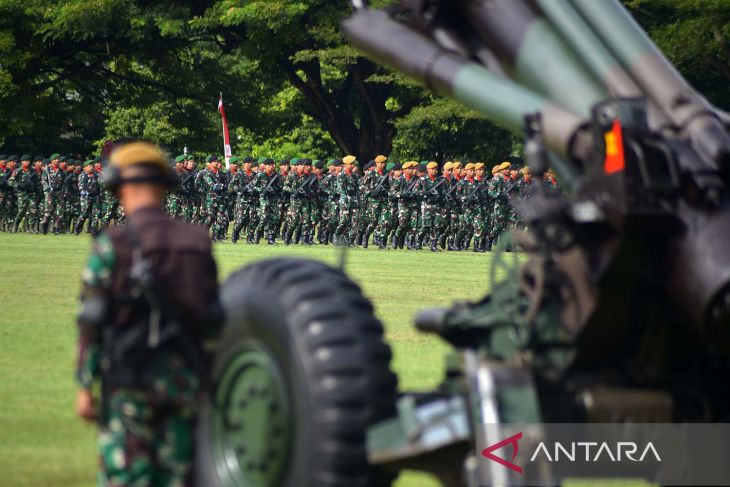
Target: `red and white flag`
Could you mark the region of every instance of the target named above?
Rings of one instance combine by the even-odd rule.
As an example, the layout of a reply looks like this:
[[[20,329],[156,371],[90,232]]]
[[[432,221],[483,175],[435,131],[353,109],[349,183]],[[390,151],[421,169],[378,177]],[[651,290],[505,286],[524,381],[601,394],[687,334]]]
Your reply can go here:
[[[224,152],[226,167],[227,169],[229,166],[229,162],[232,155],[229,137],[229,132],[228,125],[223,102],[222,94],[221,92],[218,106],[218,110],[221,114],[223,127]]]

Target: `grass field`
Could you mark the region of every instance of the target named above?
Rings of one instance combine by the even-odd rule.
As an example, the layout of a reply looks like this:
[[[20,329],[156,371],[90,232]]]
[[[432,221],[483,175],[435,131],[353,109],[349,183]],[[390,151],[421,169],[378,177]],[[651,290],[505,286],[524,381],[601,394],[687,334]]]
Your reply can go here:
[[[74,394],[73,365],[75,334],[74,321],[79,290],[79,275],[89,247],[89,239],[80,237],[0,234],[3,258],[0,264],[0,419],[0,486],[92,486],[96,463],[93,427],[82,424],[73,415]],[[435,386],[440,379],[446,346],[436,338],[417,333],[410,324],[418,310],[431,306],[447,305],[455,300],[477,298],[485,292],[491,254],[383,251],[372,248],[367,250],[357,249],[348,252],[346,270],[374,302],[378,316],[384,321],[395,356],[392,368],[399,374],[401,389],[425,389]],[[291,247],[224,243],[214,248],[222,279],[234,270],[253,261],[271,257],[296,255],[336,264],[339,254],[330,247]],[[398,487],[423,487],[437,484],[420,474],[406,473],[399,480]]]

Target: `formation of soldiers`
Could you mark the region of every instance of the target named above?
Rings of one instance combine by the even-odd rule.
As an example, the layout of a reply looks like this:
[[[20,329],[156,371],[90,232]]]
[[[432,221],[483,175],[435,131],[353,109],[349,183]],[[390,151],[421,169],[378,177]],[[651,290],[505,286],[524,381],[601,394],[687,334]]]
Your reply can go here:
[[[483,163],[408,161],[403,163],[392,163],[381,155],[361,166],[354,156],[324,161],[302,158],[275,162],[271,158],[232,157],[226,170],[223,160],[210,155],[201,169],[193,156],[180,155],[173,160],[180,183],[176,190],[168,194],[166,206],[169,215],[208,227],[213,241],[232,240],[258,244],[263,237],[272,246],[279,237],[285,244],[367,246],[372,243],[381,248],[432,249],[487,251],[505,229],[521,225],[519,216],[510,203],[512,198],[528,196],[535,182],[527,167],[518,170],[507,161],[489,168]],[[113,194],[104,190],[101,181],[102,163],[100,157],[82,161],[53,154],[48,158],[0,154],[0,230],[8,232],[53,233],[94,233],[103,227],[124,222],[124,212]],[[556,181],[549,172],[536,179],[543,184],[556,187]]]

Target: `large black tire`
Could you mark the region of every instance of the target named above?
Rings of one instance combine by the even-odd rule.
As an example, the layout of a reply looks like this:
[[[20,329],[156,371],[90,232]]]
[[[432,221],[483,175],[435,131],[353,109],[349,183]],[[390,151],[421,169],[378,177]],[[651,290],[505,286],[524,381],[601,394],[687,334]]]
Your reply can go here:
[[[396,378],[390,369],[391,350],[384,341],[382,324],[374,317],[372,305],[363,295],[359,287],[341,272],[318,262],[295,259],[274,259],[256,263],[234,273],[222,286],[221,298],[226,317],[220,348],[216,353],[213,370],[213,391],[200,417],[197,470],[198,485],[208,487],[237,485],[303,487],[327,486],[368,487],[389,484],[389,476],[367,464],[365,437],[367,427],[377,421],[395,414]]]

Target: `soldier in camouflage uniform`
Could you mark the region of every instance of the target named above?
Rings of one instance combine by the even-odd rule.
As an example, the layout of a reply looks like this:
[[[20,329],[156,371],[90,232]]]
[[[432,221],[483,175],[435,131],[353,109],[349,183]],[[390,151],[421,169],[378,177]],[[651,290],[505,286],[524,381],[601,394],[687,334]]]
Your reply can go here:
[[[202,185],[205,189],[204,198],[205,217],[204,225],[210,229],[212,241],[222,241],[225,237],[225,231],[227,224],[227,210],[225,206],[225,193],[226,189],[224,180],[225,175],[220,172],[221,162],[217,156],[209,156],[207,160],[208,166],[202,173]]]
[[[295,158],[290,161],[291,169],[287,174],[285,179],[282,174],[282,199],[288,199],[284,222],[282,226],[283,237],[285,245],[291,245],[292,239],[297,240],[297,232],[301,232],[301,225],[304,195],[300,194],[299,190],[304,182],[303,177],[305,159],[301,159]]]
[[[295,158],[290,161],[286,159],[281,160],[279,166],[279,172],[282,183],[282,191],[280,197],[277,229],[276,234],[277,239],[280,234],[283,238],[286,234],[288,229],[287,222],[287,218],[291,194],[287,190],[285,186],[289,176],[291,174],[292,170],[291,166],[299,160]]]
[[[316,223],[315,218],[315,214],[317,210],[317,195],[319,190],[317,177],[313,173],[313,161],[310,159],[305,159],[303,165],[302,183],[298,191],[303,195],[301,217],[301,239],[296,239],[306,245],[314,245],[313,236]]]
[[[81,171],[81,161],[73,160],[68,169],[65,181],[65,191],[64,222],[63,226],[64,232],[72,230],[80,214],[80,196],[78,187],[78,183]]]
[[[30,167],[31,161],[31,157],[27,155],[21,156],[21,167],[15,170],[8,180],[8,185],[15,190],[17,197],[17,210],[12,225],[12,232],[17,232],[22,221],[27,222],[34,219],[36,208],[35,201],[36,185],[40,183],[38,176],[34,170]]]
[[[423,242],[429,243],[431,251],[437,252],[438,236],[443,223],[443,216],[440,211],[443,204],[446,180],[442,177],[438,175],[438,163],[431,161],[426,166],[427,170],[427,174],[420,178],[415,190],[420,196],[421,201],[420,214],[421,225],[419,231],[417,248],[421,248]]]
[[[355,235],[357,230],[353,218],[357,204],[358,190],[357,180],[354,174],[354,165],[357,159],[353,156],[346,156],[343,160],[344,168],[337,178],[335,184],[335,191],[339,198],[338,205],[338,223],[334,235],[335,245],[341,245],[354,246]]]
[[[185,221],[192,222],[193,216],[195,205],[195,190],[194,186],[196,173],[196,165],[193,157],[189,156],[184,162],[182,170],[179,176],[180,182],[177,191],[179,197],[181,209],[181,216]]]
[[[459,230],[456,237],[456,243],[455,245],[458,250],[465,250],[469,248],[473,234],[473,223],[474,219],[477,215],[477,209],[476,207],[478,203],[476,194],[478,190],[477,183],[475,179],[475,163],[467,163],[462,172],[463,176],[459,182],[456,191],[460,206],[462,210],[459,219]]]
[[[383,217],[386,211],[388,181],[389,175],[385,169],[387,157],[380,155],[376,159],[367,163],[372,167],[366,173],[361,182],[361,190],[363,193],[365,204],[364,211],[365,229],[361,243],[364,248],[367,248],[370,238],[374,233],[374,241],[381,249],[385,248],[384,235],[386,227],[385,221]]]
[[[96,239],[82,278],[83,288],[81,312],[78,317],[79,331],[76,376],[79,387],[76,400],[76,412],[84,421],[99,421],[98,448],[100,459],[99,485],[112,487],[131,486],[191,486],[193,481],[194,431],[201,380],[206,371],[197,364],[204,363],[201,342],[217,335],[221,320],[204,320],[207,305],[218,302],[217,273],[207,236],[200,228],[169,218],[162,210],[164,185],[170,180],[162,151],[147,144],[140,150],[135,143],[115,149],[109,163],[121,170],[121,198],[131,211],[130,224],[109,230]],[[156,178],[145,183],[137,182],[135,192],[124,192],[128,171]],[[158,312],[161,339],[153,342],[149,315]],[[129,268],[148,269],[144,278],[130,276]],[[160,294],[163,299],[149,299],[150,294]],[[101,383],[101,397],[95,392],[97,383]]]
[[[3,204],[0,208],[0,225],[3,231],[12,231],[14,218],[17,213],[17,196],[15,190],[9,186],[9,179],[17,168],[18,158],[16,155],[10,155],[6,163],[4,174],[0,174],[0,188],[3,194]]]
[[[258,162],[259,167],[263,166],[263,169],[258,172],[254,180],[254,188],[259,197],[259,202],[258,223],[253,241],[258,244],[262,235],[266,235],[268,245],[276,245],[275,237],[278,225],[279,209],[279,205],[282,189],[281,175],[275,172],[274,163],[272,159],[261,157]]]
[[[407,244],[409,248],[412,248],[411,234],[415,225],[417,225],[418,220],[415,214],[417,207],[417,197],[414,192],[414,188],[418,181],[414,174],[417,163],[414,161],[409,161],[403,164],[403,176],[395,181],[393,192],[398,201],[398,226],[396,234],[396,247],[401,249]]]
[[[510,162],[505,162],[496,167],[493,178],[489,182],[488,193],[493,202],[491,217],[491,228],[490,235],[493,243],[496,243],[498,238],[507,228],[509,224],[509,218],[510,206],[506,190],[508,183]]]
[[[80,198],[80,213],[77,221],[74,227],[74,232],[77,236],[82,230],[88,220],[88,232],[95,234],[98,230],[101,218],[101,190],[99,176],[95,170],[93,161],[89,160],[83,164],[83,172],[79,175],[78,187]]]
[[[331,159],[327,163],[328,172],[320,183],[320,189],[322,193],[323,204],[322,219],[320,224],[319,239],[319,243],[326,245],[333,241],[334,233],[338,220],[338,208],[339,196],[336,191],[336,181],[338,173],[342,166],[342,161]]]
[[[316,160],[313,163],[313,175],[316,179],[312,184],[313,187],[311,191],[312,196],[309,202],[309,209],[311,222],[310,222],[309,245],[314,244],[314,239],[315,233],[318,229],[317,237],[319,243],[322,243],[322,229],[325,201],[325,195],[323,187],[326,181],[326,177],[324,173],[325,165],[324,161]]]
[[[387,183],[386,202],[381,219],[383,223],[383,231],[382,244],[387,247],[388,242],[392,240],[391,244],[393,248],[397,248],[397,242],[396,233],[398,226],[398,198],[396,194],[396,188],[402,176],[402,163],[387,163],[386,169],[389,174]]]
[[[41,182],[44,194],[44,202],[45,206],[43,219],[41,223],[41,230],[45,235],[49,230],[49,226],[52,226],[53,233],[57,235],[61,232],[61,228],[63,216],[63,209],[64,173],[60,166],[60,162],[65,162],[65,158],[61,158],[58,154],[53,154],[50,159],[50,164],[46,166],[41,178]]]

